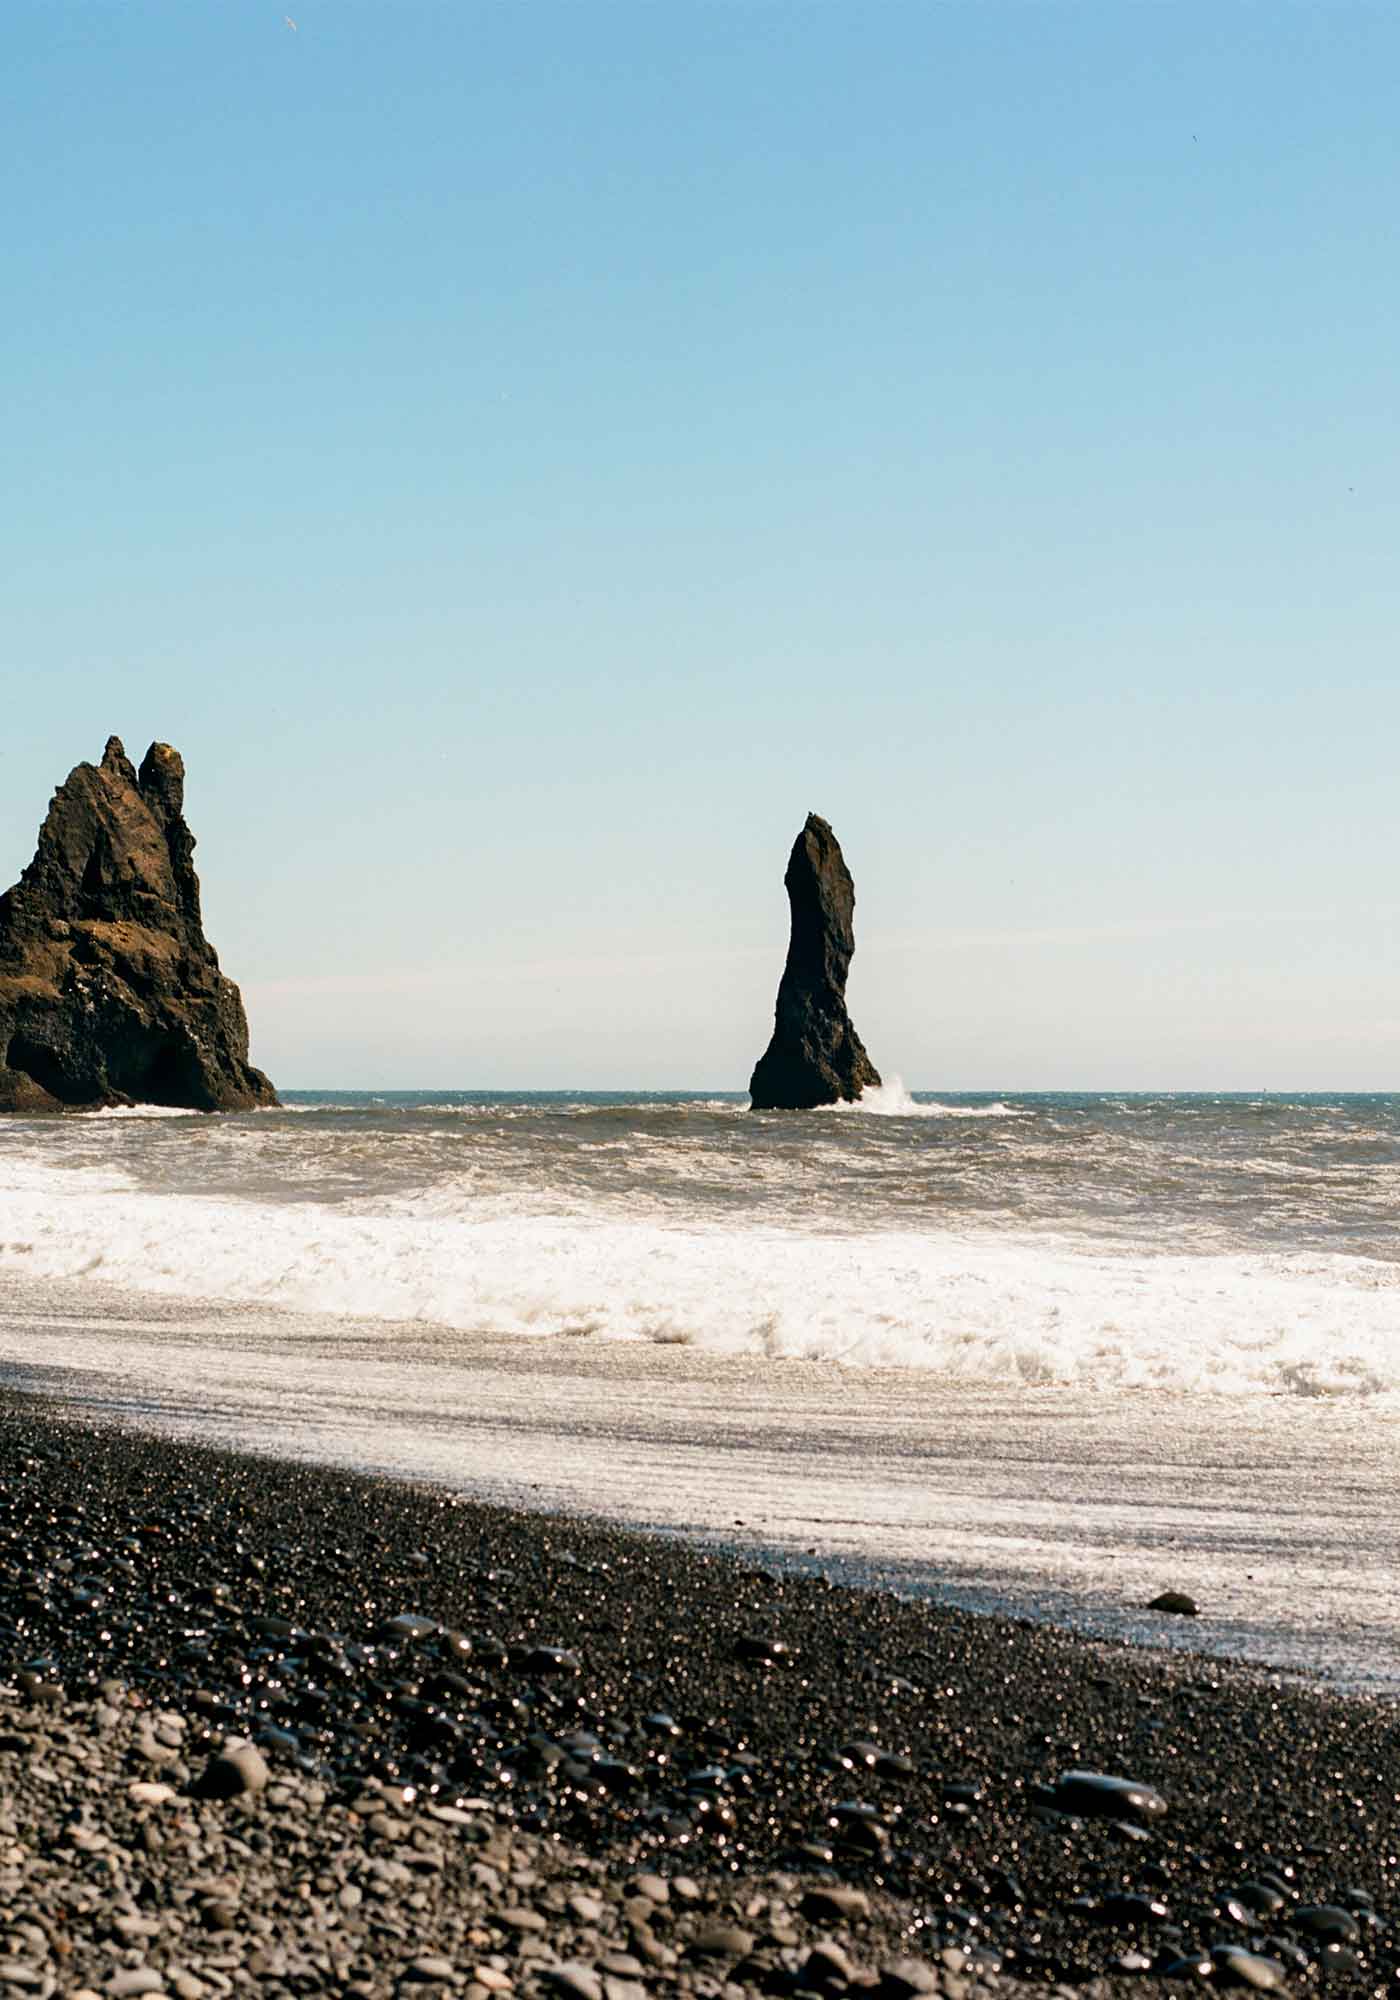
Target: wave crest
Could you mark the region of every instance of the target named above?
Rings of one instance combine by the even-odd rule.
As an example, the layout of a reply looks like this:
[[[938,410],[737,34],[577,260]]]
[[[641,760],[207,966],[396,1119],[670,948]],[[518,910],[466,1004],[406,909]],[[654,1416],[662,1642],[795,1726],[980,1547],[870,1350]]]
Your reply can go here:
[[[879,1086],[867,1088],[857,1101],[840,1103],[824,1108],[833,1111],[884,1117],[955,1119],[1006,1118],[1020,1119],[1033,1115],[1027,1110],[1009,1105],[1001,1100],[972,1104],[951,1104],[937,1100],[917,1101],[897,1074],[892,1075]]]
[[[501,1336],[579,1336],[687,1346],[718,1353],[930,1370],[962,1383],[1337,1397],[1400,1394],[1400,1355],[1393,1338],[1400,1298],[1400,1267],[1358,1257],[1316,1253],[1186,1254],[1115,1253],[1061,1238],[1007,1229],[893,1229],[838,1232],[771,1225],[675,1224],[600,1209],[544,1214],[506,1196],[467,1206],[366,1197],[351,1205],[147,1192],[125,1183],[119,1169],[44,1165],[31,1157],[0,1162],[0,1271],[105,1281],[133,1291],[386,1321],[418,1322]]]

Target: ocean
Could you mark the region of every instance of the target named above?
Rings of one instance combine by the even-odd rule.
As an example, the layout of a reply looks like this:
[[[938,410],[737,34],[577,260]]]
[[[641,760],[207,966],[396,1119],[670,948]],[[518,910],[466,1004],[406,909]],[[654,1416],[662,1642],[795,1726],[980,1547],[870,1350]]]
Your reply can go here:
[[[167,1433],[447,1482],[480,1495],[625,1519],[1101,1633],[1239,1655],[1357,1688],[1400,1690],[1400,1534],[1393,1523],[1400,1383],[1400,1095],[911,1094],[894,1082],[856,1107],[789,1116],[749,1113],[746,1097],[678,1093],[287,1092],[282,1110],[213,1118],[156,1111],[0,1122],[0,1380]],[[1201,1618],[1170,1620],[1143,1607],[1166,1587],[1197,1597]]]

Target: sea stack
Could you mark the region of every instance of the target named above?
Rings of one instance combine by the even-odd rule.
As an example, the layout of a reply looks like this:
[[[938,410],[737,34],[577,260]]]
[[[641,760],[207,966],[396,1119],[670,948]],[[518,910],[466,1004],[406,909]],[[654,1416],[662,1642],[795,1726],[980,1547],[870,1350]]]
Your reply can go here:
[[[777,995],[774,1033],[754,1070],[749,1089],[754,1109],[805,1109],[859,1098],[863,1091],[882,1082],[846,1012],[845,989],[854,946],[853,924],[854,886],[831,825],[810,813],[791,851],[784,879],[791,907],[791,935],[787,959]]]
[[[277,1103],[272,1083],[248,1062],[247,1022],[238,988],[221,974],[216,954],[203,935],[192,835],[183,817],[184,764],[175,749],[153,743],[137,773],[117,737],[111,737],[99,766],[79,763],[53,796],[33,860],[17,885],[0,898],[0,1110],[37,1113],[149,1103],[207,1111],[244,1109]]]

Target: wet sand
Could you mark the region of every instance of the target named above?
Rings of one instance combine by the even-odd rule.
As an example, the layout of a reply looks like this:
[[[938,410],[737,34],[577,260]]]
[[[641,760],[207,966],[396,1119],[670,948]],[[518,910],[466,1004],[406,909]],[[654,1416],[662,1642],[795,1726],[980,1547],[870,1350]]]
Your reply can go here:
[[[820,1564],[833,1573],[1049,1620],[1075,1629],[1324,1675],[1345,1690],[1400,1690],[1400,1523],[1393,1507],[1395,1410],[1384,1400],[950,1387],[931,1375],[702,1354],[692,1349],[595,1340],[490,1338],[427,1326],[151,1299],[93,1283],[0,1280],[0,1382],[57,1394],[80,1408],[175,1436],[436,1482],[480,1498],[609,1518],[748,1549],[760,1560]],[[1188,1590],[1204,1614],[1187,1625],[1142,1609],[1167,1588]]]

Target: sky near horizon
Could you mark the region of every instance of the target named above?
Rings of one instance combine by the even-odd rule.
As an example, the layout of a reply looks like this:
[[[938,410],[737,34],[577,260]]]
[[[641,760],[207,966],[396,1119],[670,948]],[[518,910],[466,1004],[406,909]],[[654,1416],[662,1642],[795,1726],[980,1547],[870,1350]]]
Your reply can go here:
[[[137,759],[154,736],[183,751],[209,934],[248,1002],[255,1057],[283,1087],[742,1086],[767,1037],[786,940],[785,855],[809,808],[832,820],[858,886],[852,1014],[878,1066],[927,1088],[1400,1088],[1400,799],[1399,12],[1386,4],[1098,4],[1098,0],[569,0],[191,5],[188,0],[9,0],[0,102],[7,194],[0,877],[20,873],[54,784],[116,731]]]

